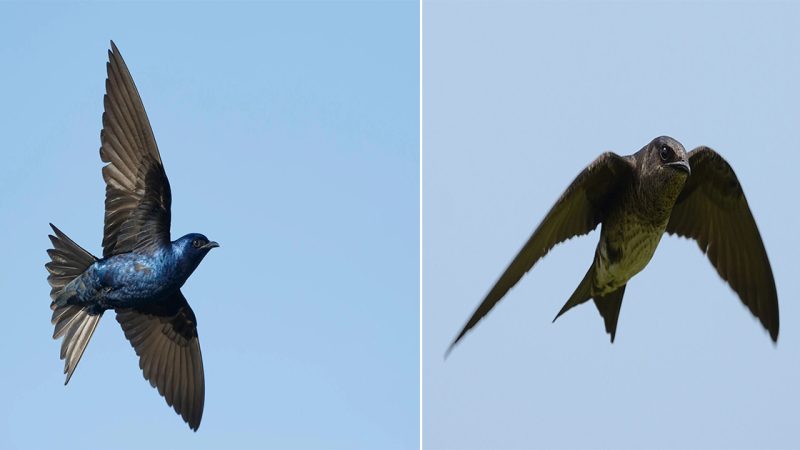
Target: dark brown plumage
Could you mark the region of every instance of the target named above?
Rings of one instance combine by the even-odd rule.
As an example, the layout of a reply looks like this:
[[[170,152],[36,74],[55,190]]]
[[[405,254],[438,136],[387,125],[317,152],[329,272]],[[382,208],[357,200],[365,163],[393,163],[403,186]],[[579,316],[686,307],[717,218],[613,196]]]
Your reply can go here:
[[[103,177],[107,184],[104,237],[103,241],[104,257],[130,252],[152,252],[157,246],[170,246],[171,192],[154,136],[142,102],[129,71],[118,49],[112,41],[108,64],[100,153],[102,161],[108,163],[103,169]],[[140,359],[140,366],[144,376],[193,429],[197,429],[201,421],[205,396],[203,366],[196,326],[196,317],[181,292],[177,291],[174,299],[164,303],[142,307],[116,309],[117,319]]]
[[[546,255],[555,245],[573,237],[586,234],[595,229],[605,215],[609,202],[625,180],[630,177],[633,167],[628,159],[611,152],[607,152],[601,155],[579,174],[562,195],[484,299],[452,344],[450,349],[473,327],[487,314],[539,259]]]
[[[103,314],[90,315],[87,310],[79,305],[70,305],[58,306],[54,301],[65,286],[95,262],[96,258],[72,240],[56,227],[52,226],[55,235],[49,237],[54,248],[47,251],[52,260],[44,266],[49,271],[48,282],[51,287],[51,323],[55,325],[53,339],[63,338],[60,357],[65,361],[64,373],[66,374],[65,385],[69,382]]]
[[[197,334],[195,315],[181,292],[177,291],[175,300],[168,302],[137,308],[116,309],[118,321],[131,344],[140,358],[140,366],[146,379],[150,382],[173,408],[193,429],[197,429],[201,420],[204,404],[204,375],[201,352]]]
[[[102,161],[108,163],[101,172],[106,183],[105,220],[103,244],[105,257],[128,252],[152,250],[156,245],[168,245],[170,241],[171,205],[171,191],[154,136],[142,102],[129,71],[118,49],[112,41],[108,55],[106,88],[100,154]]]
[[[688,154],[693,173],[688,179],[672,211],[666,232],[696,240],[701,250],[706,254],[718,273],[733,289],[744,303],[769,332],[773,341],[777,341],[779,329],[779,312],[776,288],[769,260],[758,229],[738,179],[729,164],[713,150],[707,147],[699,147]]]
[[[448,349],[447,353],[491,310],[534,264],[557,244],[573,237],[586,234],[602,223],[601,234],[594,260],[581,283],[556,317],[573,307],[590,299],[594,300],[613,343],[626,282],[647,265],[664,231],[696,239],[722,278],[726,280],[769,332],[774,341],[778,335],[778,311],[777,294],[768,259],[757,228],[735,174],[722,157],[707,147],[700,147],[687,154],[680,143],[669,137],[658,137],[634,155],[624,156],[605,152],[579,174],[562,195],[481,303]]]

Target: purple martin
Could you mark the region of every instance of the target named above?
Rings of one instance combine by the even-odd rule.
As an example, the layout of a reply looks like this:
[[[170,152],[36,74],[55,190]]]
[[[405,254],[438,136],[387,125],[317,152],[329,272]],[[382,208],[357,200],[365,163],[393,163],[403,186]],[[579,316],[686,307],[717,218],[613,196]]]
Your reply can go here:
[[[605,328],[613,344],[626,283],[649,263],[664,232],[694,239],[718,272],[769,333],[773,341],[777,342],[779,327],[777,291],[767,254],[741,186],[731,166],[711,148],[699,147],[688,153],[678,141],[662,135],[632,155],[622,156],[609,152],[603,154],[582,171],[562,195],[481,303],[448,349],[447,354],[463,336],[480,321],[533,266],[557,244],[573,237],[586,234],[602,224],[599,240],[592,263],[579,285],[553,321],[570,309],[592,299],[605,323]]]
[[[108,57],[100,156],[105,165],[102,170],[106,188],[103,246],[103,258],[97,258],[79,246],[51,223],[54,234],[49,236],[53,247],[47,251],[51,259],[46,265],[51,292],[52,322],[55,326],[53,339],[63,338],[60,356],[65,362],[66,385],[70,379],[104,312],[114,309],[118,321],[139,358],[139,365],[145,377],[193,430],[197,430],[202,418],[205,394],[203,366],[195,315],[180,289],[208,252],[219,245],[200,234],[188,234],[174,241],[170,241],[171,191],[154,136],[142,102],[128,69],[117,47],[112,41]]]

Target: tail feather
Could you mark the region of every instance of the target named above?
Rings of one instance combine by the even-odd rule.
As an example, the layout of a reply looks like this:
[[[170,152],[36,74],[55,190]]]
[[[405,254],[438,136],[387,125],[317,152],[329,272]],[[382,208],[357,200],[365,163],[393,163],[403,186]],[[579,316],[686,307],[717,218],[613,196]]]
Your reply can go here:
[[[594,299],[594,302],[605,323],[605,328],[610,337],[611,343],[614,342],[617,325],[622,302],[626,285],[624,285],[615,291],[602,297],[598,297]]]
[[[79,246],[56,227],[50,224],[55,234],[49,236],[54,248],[47,251],[51,259],[45,266],[49,273],[48,281],[51,286],[51,307],[53,311],[51,322],[55,325],[53,339],[63,338],[60,356],[65,362],[64,372],[66,376],[65,384],[68,383],[90,340],[102,315],[102,311],[98,314],[90,313],[89,307],[56,303],[57,299],[69,282],[81,274],[98,259]]]
[[[559,317],[572,308],[589,300],[593,299],[597,308],[604,320],[605,324],[605,328],[610,337],[612,343],[614,342],[618,319],[626,284],[615,291],[604,296],[597,296],[593,297],[591,293],[591,281],[593,273],[592,267],[590,268],[579,285],[565,304],[553,320],[554,323]]]
[[[89,314],[86,307],[82,307],[74,305],[68,305],[61,307],[56,307],[56,310],[60,309],[69,310],[65,313],[68,318],[63,322],[67,322],[62,328],[59,337],[54,333],[54,339],[63,336],[60,358],[65,361],[64,373],[66,374],[65,385],[69,382],[88,344],[102,316],[102,313],[94,315]],[[56,322],[57,328],[62,322]]]
[[[587,272],[583,279],[565,304],[553,320],[554,322],[562,315],[570,309],[585,302],[591,298],[591,282],[593,271],[593,265]]]

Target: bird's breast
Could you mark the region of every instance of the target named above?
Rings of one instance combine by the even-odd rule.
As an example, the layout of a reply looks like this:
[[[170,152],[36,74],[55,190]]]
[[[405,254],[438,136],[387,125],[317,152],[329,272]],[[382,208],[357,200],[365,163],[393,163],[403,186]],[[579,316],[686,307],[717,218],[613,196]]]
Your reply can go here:
[[[634,276],[644,269],[651,259],[658,245],[666,227],[666,221],[662,223],[655,223],[636,214],[622,214],[604,223],[601,233],[601,238],[596,252],[594,289],[598,295],[604,295],[614,291],[625,284]]]

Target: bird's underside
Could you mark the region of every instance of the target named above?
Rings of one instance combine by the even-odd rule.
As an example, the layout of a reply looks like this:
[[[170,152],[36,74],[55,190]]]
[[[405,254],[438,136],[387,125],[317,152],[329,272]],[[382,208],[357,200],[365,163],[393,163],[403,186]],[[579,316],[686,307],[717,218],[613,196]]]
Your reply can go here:
[[[635,154],[626,157],[606,152],[584,169],[562,195],[481,303],[447,350],[447,354],[506,294],[533,266],[557,244],[575,236],[586,234],[602,224],[600,239],[592,265],[556,318],[571,308],[590,299],[594,300],[613,343],[623,295],[627,282],[648,264],[664,232],[694,239],[718,272],[777,342],[779,326],[777,293],[767,254],[738,179],[726,161],[709,147],[698,147],[687,154],[679,142],[667,137],[659,137]],[[649,159],[658,154],[661,173],[652,167],[658,165]],[[669,149],[670,159],[663,159],[664,147]],[[644,182],[651,178],[658,182]]]

